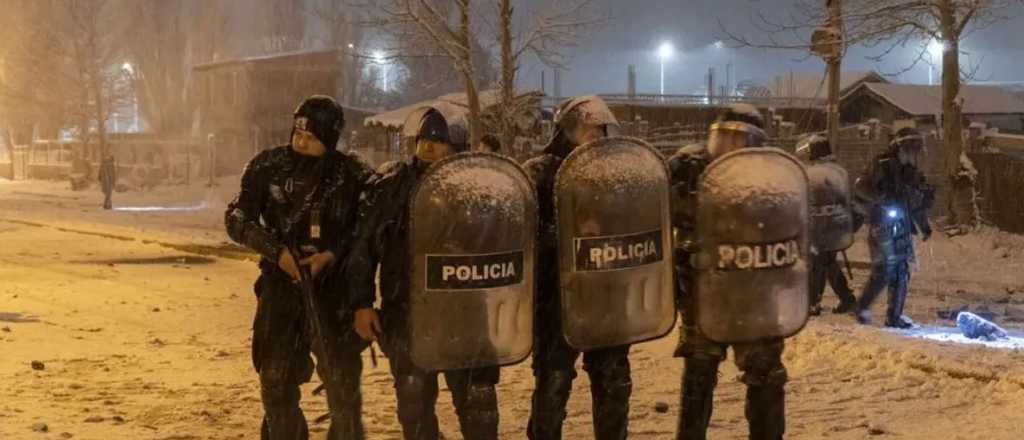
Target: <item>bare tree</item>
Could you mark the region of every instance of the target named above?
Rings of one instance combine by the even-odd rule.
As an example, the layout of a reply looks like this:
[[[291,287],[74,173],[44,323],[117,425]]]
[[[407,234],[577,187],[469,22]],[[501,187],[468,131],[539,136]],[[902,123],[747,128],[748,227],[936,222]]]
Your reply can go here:
[[[188,90],[187,92],[189,35],[187,28],[187,0],[164,0],[159,2],[133,2],[125,13],[132,17],[130,23],[134,37],[126,42],[131,67],[128,71],[139,107],[152,131],[163,134],[184,134],[189,122]]]
[[[0,48],[0,117],[5,123],[8,136],[16,143],[28,143],[39,122],[45,120],[53,121],[58,125],[67,118],[68,101],[75,89],[69,86],[75,78],[67,59],[51,55],[63,52],[63,43],[58,34],[48,27],[32,25],[49,21],[52,16],[52,5],[47,2],[39,2],[28,0],[14,0],[0,17],[0,40],[4,41]],[[33,87],[37,84],[46,84],[46,87]],[[45,127],[52,131],[56,127]]]
[[[481,119],[480,86],[478,67],[478,58],[474,52],[477,31],[472,20],[474,10],[472,0],[382,0],[365,6],[372,12],[368,23],[386,34],[391,46],[384,51],[391,57],[431,57],[442,56],[448,59],[461,79],[466,93],[469,118],[470,143],[474,148],[479,145],[482,138],[483,127]]]
[[[527,23],[517,26],[514,8],[511,0],[497,0],[498,27],[497,32],[500,54],[501,75],[500,79],[501,101],[498,112],[501,148],[506,151],[512,151],[520,128],[524,108],[530,101],[517,98],[515,88],[516,78],[521,61],[526,56],[532,55],[549,67],[565,67],[564,49],[575,45],[584,31],[589,30],[603,22],[601,18],[592,15],[590,10],[593,0],[552,1],[545,11],[533,15]]]
[[[346,104],[358,106],[363,104],[361,97],[364,87],[362,79],[363,59],[357,55],[362,48],[366,33],[360,31],[359,25],[361,21],[360,10],[352,7],[344,0],[311,0],[311,4],[305,10],[318,21],[320,31],[315,41],[321,46],[338,50],[341,69],[340,88],[337,98]]]
[[[1008,12],[1012,6],[1024,3],[1020,0],[844,0],[842,7],[843,38],[848,46],[860,45],[878,50],[870,59],[881,60],[898,49],[909,46],[917,48],[915,56],[900,73],[910,70],[922,62],[935,62],[930,59],[929,44],[934,40],[942,44],[942,97],[944,160],[952,189],[949,208],[951,224],[964,226],[980,224],[973,178],[963,170],[971,167],[964,154],[961,82],[973,72],[962,69],[960,61],[960,41],[970,33],[1009,18]],[[814,28],[826,22],[829,10],[823,0],[798,0],[789,22],[779,23],[761,14],[756,24],[768,41],[754,41],[742,35],[725,31],[735,41],[742,45],[755,47],[805,50],[811,47],[806,39]]]
[[[259,26],[262,30],[263,50],[267,54],[296,51],[302,49],[306,33],[305,15],[303,11],[303,2],[292,0],[264,0],[258,9],[260,13],[259,17],[260,21]]]
[[[94,138],[105,153],[107,137],[106,123],[117,108],[124,105],[131,93],[131,82],[124,68],[123,33],[122,4],[109,0],[51,0],[24,2],[24,9],[12,8],[8,10],[17,20],[26,19],[27,26],[19,28],[28,34],[8,41],[4,63],[12,70],[9,82],[5,81],[2,88],[5,95],[16,97],[16,101],[36,110],[30,115],[53,129],[72,124],[84,142]],[[41,91],[37,84],[46,84],[57,91]]]
[[[63,14],[67,20],[65,28],[60,30],[68,45],[67,50],[80,83],[81,95],[75,112],[80,122],[78,126],[79,134],[83,140],[89,139],[95,129],[95,137],[103,153],[107,152],[107,132],[106,123],[118,108],[127,103],[131,93],[131,82],[123,65],[124,59],[123,43],[125,35],[114,2],[107,0],[57,0],[58,12]]]

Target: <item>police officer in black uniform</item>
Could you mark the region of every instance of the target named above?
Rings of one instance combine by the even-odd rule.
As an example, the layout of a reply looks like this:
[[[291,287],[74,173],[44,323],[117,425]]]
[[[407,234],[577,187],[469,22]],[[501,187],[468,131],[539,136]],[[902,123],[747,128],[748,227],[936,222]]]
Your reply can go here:
[[[696,269],[690,265],[690,258],[696,251],[692,238],[696,233],[697,192],[701,174],[710,163],[729,152],[744,148],[761,147],[766,138],[763,119],[755,107],[744,104],[735,104],[722,113],[712,127],[708,145],[691,145],[681,149],[669,159],[673,188],[673,224],[677,241],[675,261],[677,266],[678,292],[677,300],[683,320],[680,342],[674,355],[684,358],[681,405],[677,434],[679,440],[705,440],[712,411],[714,390],[717,384],[719,363],[725,360],[727,346],[710,340],[699,331],[695,314],[696,300]],[[787,372],[782,362],[784,343],[782,339],[771,339],[753,343],[732,345],[736,363],[742,373],[741,379],[747,386],[746,413],[752,440],[782,440],[785,428],[784,403]]]
[[[331,414],[331,426],[327,437],[332,440],[362,439],[360,379],[362,365],[360,355],[366,344],[352,329],[352,320],[339,263],[345,259],[351,244],[351,230],[355,227],[358,200],[374,172],[355,156],[337,151],[336,146],[344,121],[341,107],[329,96],[312,96],[301,103],[294,113],[294,124],[290,144],[262,152],[250,161],[243,173],[240,193],[228,206],[225,217],[227,232],[233,240],[259,253],[261,273],[255,286],[258,303],[254,326],[252,354],[255,368],[259,375],[264,412],[261,438],[265,440],[291,440],[308,438],[306,420],[299,406],[300,385],[311,378],[314,366],[310,355],[311,349],[317,358],[317,371],[325,386]],[[298,282],[300,265],[308,267],[317,287],[321,309],[318,317],[325,341],[315,340]],[[325,358],[332,371],[324,369]],[[295,256],[289,248],[301,254]]]
[[[866,174],[858,183],[858,195],[868,203],[869,243],[872,259],[872,272],[860,299],[856,313],[857,321],[865,325],[871,322],[870,306],[883,288],[888,287],[889,297],[885,325],[889,327],[902,328],[914,327],[913,321],[902,313],[910,282],[910,264],[914,262],[913,235],[921,234],[924,242],[930,238],[932,231],[928,218],[928,213],[934,203],[934,188],[930,186],[917,166],[917,159],[923,148],[923,138],[917,130],[912,128],[903,128],[898,131],[888,151],[876,157],[872,162]]]
[[[438,392],[438,373],[421,369],[414,365],[409,354],[408,318],[410,294],[409,275],[411,271],[409,229],[410,225],[409,212],[413,190],[431,164],[447,156],[467,150],[466,130],[460,115],[444,114],[435,107],[414,113],[405,123],[408,127],[415,123],[415,153],[413,159],[384,164],[360,206],[357,243],[346,269],[353,287],[356,331],[367,341],[379,341],[387,353],[395,383],[398,416],[406,440],[439,440],[439,428],[435,408]],[[464,438],[468,440],[495,440],[498,435],[498,413],[495,387],[499,379],[499,367],[491,367],[444,371],[445,378],[452,395]],[[375,300],[375,275],[380,264],[379,287],[382,297],[382,308],[379,315],[373,307]],[[438,319],[459,319],[439,315]]]
[[[821,303],[827,282],[840,300],[839,304],[833,309],[833,313],[841,314],[853,311],[857,305],[857,300],[837,259],[838,251],[822,252],[812,256],[810,263],[810,309],[812,315],[820,315],[822,310]],[[797,149],[797,155],[810,164],[821,163],[836,163],[828,138],[815,134],[807,138]],[[857,217],[857,213],[853,213],[853,217]],[[853,223],[860,223],[855,219]]]
[[[527,161],[524,165],[537,189],[540,214],[537,269],[537,289],[533,367],[536,384],[532,399],[532,409],[526,435],[532,440],[556,440],[562,438],[562,427],[573,380],[576,376],[575,363],[580,353],[568,345],[563,335],[560,320],[560,298],[557,225],[554,206],[554,188],[555,176],[562,162],[575,147],[609,135],[608,131],[618,129],[618,123],[604,102],[596,96],[584,96],[567,100],[560,105],[555,114],[556,132],[543,155]],[[583,353],[583,367],[590,377],[593,406],[592,411],[595,437],[600,440],[619,440],[627,438],[629,403],[632,387],[628,355],[630,346],[626,345]]]

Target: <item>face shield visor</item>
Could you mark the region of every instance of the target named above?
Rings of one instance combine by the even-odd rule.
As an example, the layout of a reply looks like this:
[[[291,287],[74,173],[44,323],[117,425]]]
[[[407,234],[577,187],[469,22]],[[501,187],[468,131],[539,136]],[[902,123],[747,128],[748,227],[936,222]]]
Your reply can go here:
[[[727,121],[715,123],[711,125],[708,149],[712,156],[716,158],[728,153],[734,151],[744,148],[763,146],[766,136],[763,130],[751,124],[735,121]]]
[[[902,136],[892,142],[896,148],[900,162],[904,164],[917,166],[920,153],[924,150],[924,140],[922,136],[918,135]]]

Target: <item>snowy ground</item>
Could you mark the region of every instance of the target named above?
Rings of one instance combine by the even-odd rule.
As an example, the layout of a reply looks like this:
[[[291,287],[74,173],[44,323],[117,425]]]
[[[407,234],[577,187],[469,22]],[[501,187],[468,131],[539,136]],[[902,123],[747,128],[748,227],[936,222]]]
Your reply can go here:
[[[224,179],[218,189],[171,187],[144,194],[115,194],[115,203],[130,206],[206,206],[196,211],[102,211],[98,191],[71,193],[60,183],[0,181],[0,426],[0,439],[195,439],[256,438],[260,412],[258,388],[249,357],[249,331],[255,303],[251,288],[256,266],[226,242],[221,223],[224,204],[234,189],[235,179]],[[868,437],[915,439],[1019,439],[1024,428],[1024,351],[929,340],[875,327],[859,327],[847,316],[827,316],[817,319],[788,344],[785,357],[791,375],[787,405],[790,439],[860,439]],[[974,309],[984,306],[996,314],[998,322],[1011,331],[1024,330],[1024,238],[986,230],[973,238],[938,238],[923,247],[909,303],[911,317],[929,326],[952,326],[936,318],[936,311],[967,305]],[[670,439],[675,425],[681,361],[671,358],[675,335],[633,348],[634,390],[630,439]],[[390,378],[384,365],[372,368],[367,352],[364,379],[365,417],[370,439],[399,439]],[[522,438],[533,380],[527,362],[503,370],[500,392],[502,438]],[[723,366],[710,437],[718,439],[745,439],[744,390],[735,380],[736,369],[729,363]],[[591,438],[588,387],[584,373],[575,385],[566,428],[566,439]],[[444,392],[438,407],[447,438],[459,438],[449,396]],[[858,285],[865,279],[866,250],[859,243],[851,253]],[[306,398],[307,415],[314,418],[325,410],[321,398]],[[656,402],[670,403],[667,414],[654,411]],[[33,432],[39,422],[48,425],[48,433]],[[44,370],[33,370],[32,360],[44,363]],[[835,303],[829,292],[826,305]]]

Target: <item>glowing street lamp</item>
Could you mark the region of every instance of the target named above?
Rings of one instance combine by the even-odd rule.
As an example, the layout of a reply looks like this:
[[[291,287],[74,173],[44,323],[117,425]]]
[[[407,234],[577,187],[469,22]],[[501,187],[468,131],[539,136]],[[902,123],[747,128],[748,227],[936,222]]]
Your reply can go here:
[[[658,47],[657,54],[660,61],[660,94],[665,95],[665,61],[673,56],[674,52],[674,48],[671,43],[665,42]]]
[[[386,57],[383,51],[377,50],[372,53],[372,57],[375,63],[381,66],[382,76],[382,89],[384,92],[388,92],[388,67],[386,61]]]
[[[132,131],[139,132],[139,105],[137,97],[135,93],[135,87],[132,83],[132,109],[133,113],[132,122]],[[135,74],[134,66],[130,62],[126,61],[121,66],[122,70],[129,76],[134,76]],[[117,118],[115,116],[114,120],[116,129]]]

